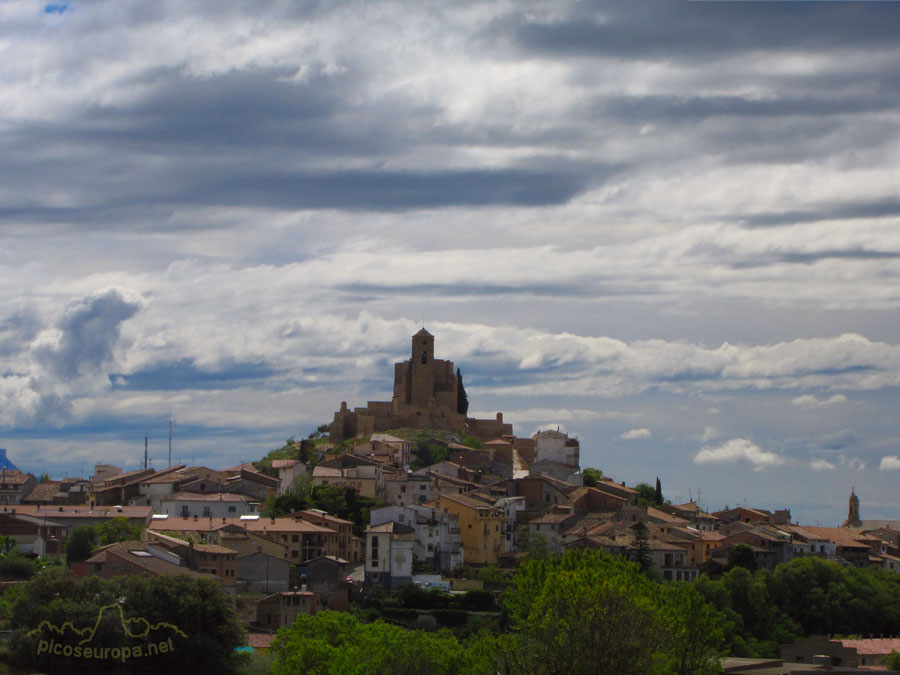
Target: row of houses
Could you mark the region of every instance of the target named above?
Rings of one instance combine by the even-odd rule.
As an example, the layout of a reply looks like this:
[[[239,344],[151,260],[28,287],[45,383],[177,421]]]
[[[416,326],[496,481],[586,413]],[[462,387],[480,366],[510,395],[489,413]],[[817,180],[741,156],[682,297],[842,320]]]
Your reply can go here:
[[[802,526],[792,523],[789,509],[771,511],[742,507],[707,513],[694,501],[681,505],[640,506],[638,491],[609,479],[600,480],[595,486],[576,486],[543,473],[479,484],[466,481],[431,491],[431,482],[423,491],[433,498],[373,510],[366,535],[365,578],[374,583],[396,585],[408,582],[414,561],[426,561],[435,569],[448,570],[457,564],[484,565],[539,547],[554,555],[573,549],[598,548],[615,555],[632,556],[639,545],[665,580],[688,580],[696,578],[707,564],[726,564],[735,546],[748,546],[761,569],[773,570],[776,565],[804,556],[820,556],[846,565],[879,567],[900,573],[900,523],[878,522],[879,528]],[[424,476],[444,472],[457,480],[464,468],[447,461],[409,478],[414,485]],[[399,503],[404,493],[395,493]]]

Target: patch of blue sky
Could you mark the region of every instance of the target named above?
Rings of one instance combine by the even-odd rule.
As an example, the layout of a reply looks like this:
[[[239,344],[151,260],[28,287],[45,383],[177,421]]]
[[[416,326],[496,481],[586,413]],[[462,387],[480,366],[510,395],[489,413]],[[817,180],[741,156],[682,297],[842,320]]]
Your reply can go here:
[[[69,6],[68,4],[46,4],[43,11],[47,14],[57,14],[61,15],[68,10]]]

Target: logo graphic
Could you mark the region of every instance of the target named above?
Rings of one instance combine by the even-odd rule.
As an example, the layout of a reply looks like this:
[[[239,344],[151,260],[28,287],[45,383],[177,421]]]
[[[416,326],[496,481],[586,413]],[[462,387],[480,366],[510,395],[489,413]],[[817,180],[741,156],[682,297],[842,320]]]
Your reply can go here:
[[[143,617],[125,619],[121,604],[113,603],[101,607],[93,626],[78,628],[68,621],[59,626],[44,620],[34,629],[27,633],[28,637],[41,636],[37,648],[37,655],[44,654],[74,658],[119,660],[124,663],[127,659],[140,658],[173,652],[175,648],[172,642],[172,635],[165,639],[150,641],[152,631],[168,630],[187,639],[186,634],[173,624],[162,622],[152,624]],[[98,646],[92,642],[108,609],[118,613],[118,620],[127,638],[148,640],[142,644],[118,647]],[[49,633],[49,639],[44,639],[45,631]],[[80,638],[73,644],[74,638]]]

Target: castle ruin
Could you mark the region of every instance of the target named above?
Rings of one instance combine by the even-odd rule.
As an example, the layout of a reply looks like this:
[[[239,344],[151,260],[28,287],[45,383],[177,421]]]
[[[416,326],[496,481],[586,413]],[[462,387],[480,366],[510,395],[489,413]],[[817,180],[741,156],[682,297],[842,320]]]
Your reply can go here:
[[[512,425],[503,422],[502,413],[497,413],[496,419],[478,419],[466,417],[467,407],[460,393],[461,376],[454,372],[454,362],[434,358],[434,337],[424,328],[411,337],[411,356],[409,360],[395,364],[392,401],[369,401],[366,407],[348,408],[346,402],[342,402],[340,410],[335,413],[329,439],[335,443],[354,437],[401,428],[432,429],[461,432],[483,439],[494,439],[513,435]]]

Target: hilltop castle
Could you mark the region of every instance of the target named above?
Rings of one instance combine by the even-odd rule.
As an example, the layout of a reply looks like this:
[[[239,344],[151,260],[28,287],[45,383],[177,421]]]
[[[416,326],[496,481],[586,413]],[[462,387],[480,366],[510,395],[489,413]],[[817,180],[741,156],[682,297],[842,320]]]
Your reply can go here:
[[[425,428],[452,431],[458,430],[484,439],[492,439],[513,435],[512,425],[503,422],[502,413],[497,413],[496,419],[476,419],[467,417],[467,403],[462,392],[462,379],[458,370],[454,373],[454,362],[434,358],[434,337],[424,328],[411,337],[411,359],[395,364],[393,394],[391,402],[369,401],[364,408],[358,407],[351,411],[345,401],[334,415],[330,436],[331,442],[339,442],[352,437],[401,428]]]

